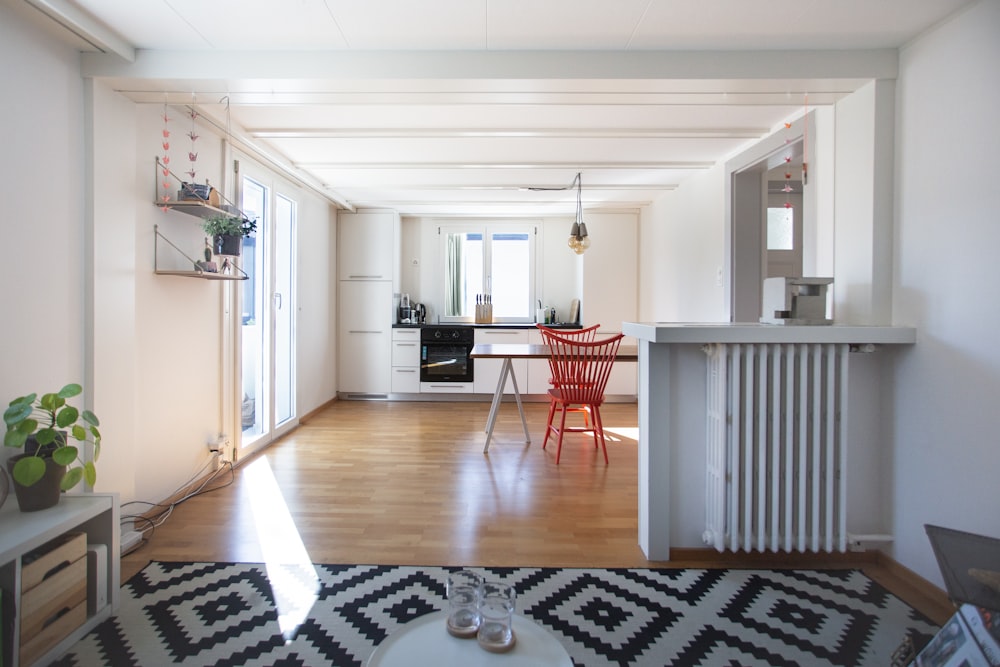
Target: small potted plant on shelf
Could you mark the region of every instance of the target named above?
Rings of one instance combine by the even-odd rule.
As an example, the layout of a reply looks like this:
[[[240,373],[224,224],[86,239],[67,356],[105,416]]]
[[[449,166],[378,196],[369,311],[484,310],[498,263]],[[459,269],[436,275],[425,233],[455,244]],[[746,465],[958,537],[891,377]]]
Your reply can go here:
[[[206,218],[202,225],[205,232],[213,237],[213,249],[216,254],[220,255],[239,256],[241,251],[243,237],[251,235],[256,229],[256,221],[243,216],[223,215],[219,214]]]
[[[96,482],[96,469],[93,461],[84,461],[81,450],[77,445],[92,442],[94,446],[94,461],[99,457],[101,438],[98,419],[92,411],[79,409],[67,403],[68,399],[83,393],[80,384],[68,384],[56,393],[47,393],[39,397],[34,393],[12,400],[4,413],[4,421],[7,429],[4,438],[4,446],[21,448],[25,451],[8,459],[7,464],[21,511],[42,510],[58,503],[61,491],[72,489],[83,479],[91,486]]]

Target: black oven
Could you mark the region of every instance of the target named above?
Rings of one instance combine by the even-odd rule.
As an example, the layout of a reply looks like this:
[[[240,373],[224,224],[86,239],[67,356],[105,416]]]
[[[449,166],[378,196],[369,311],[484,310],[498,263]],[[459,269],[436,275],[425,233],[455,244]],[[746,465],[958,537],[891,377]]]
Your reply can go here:
[[[421,328],[421,353],[420,382],[472,382],[474,377],[473,360],[469,357],[474,343],[474,328],[465,326],[426,326]]]

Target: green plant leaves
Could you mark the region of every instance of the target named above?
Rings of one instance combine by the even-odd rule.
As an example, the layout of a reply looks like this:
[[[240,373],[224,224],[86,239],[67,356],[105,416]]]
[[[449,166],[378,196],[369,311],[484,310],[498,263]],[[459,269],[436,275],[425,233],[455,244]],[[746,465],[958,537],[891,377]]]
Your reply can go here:
[[[77,447],[71,446],[66,446],[56,449],[52,454],[52,458],[58,465],[70,465],[76,460],[78,453]]]
[[[23,486],[31,486],[40,480],[45,475],[46,465],[44,460],[35,456],[27,456],[17,461],[12,471],[14,479]]]
[[[84,410],[81,414],[82,419],[93,426],[99,426],[100,423],[99,420],[95,414],[89,410]],[[94,431],[94,429],[91,430]]]
[[[83,478],[83,469],[78,467],[68,470],[67,470],[60,483],[60,488],[64,491],[71,489]]]
[[[81,410],[67,403],[67,399],[82,394],[82,386],[71,382],[55,393],[43,393],[40,398],[34,393],[12,400],[4,413],[4,421],[7,427],[4,437],[4,446],[24,448],[30,438],[46,451],[39,449],[39,455],[26,456],[19,459],[13,469],[13,477],[21,485],[30,486],[39,481],[45,474],[48,457],[56,464],[68,467],[79,461],[79,465],[68,469],[61,480],[61,488],[66,491],[84,480],[92,487],[96,482],[96,468],[92,460],[85,463],[80,460],[81,449],[68,444],[68,436],[85,444],[89,435],[93,437],[93,459],[97,461],[100,451],[99,419],[91,410]]]
[[[66,385],[58,392],[58,396],[64,399],[72,397],[78,395],[82,392],[82,386],[78,384],[72,383]]]
[[[61,428],[65,428],[78,420],[79,412],[74,406],[65,406],[60,410],[56,416],[56,425]]]
[[[32,404],[35,395],[31,394],[30,396],[24,397],[11,402],[9,406],[4,413],[4,420],[8,427],[30,416],[32,412]],[[31,399],[26,401],[24,399]]]
[[[27,439],[27,434],[21,432],[17,430],[9,430],[5,433],[4,440],[4,445],[8,447],[23,447]]]

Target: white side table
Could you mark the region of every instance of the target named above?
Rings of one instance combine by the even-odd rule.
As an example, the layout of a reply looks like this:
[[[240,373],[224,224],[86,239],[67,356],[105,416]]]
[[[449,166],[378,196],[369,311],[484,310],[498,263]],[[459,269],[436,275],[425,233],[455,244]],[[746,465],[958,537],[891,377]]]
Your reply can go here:
[[[515,667],[572,667],[572,660],[560,642],[546,630],[532,621],[518,614],[514,615],[513,627],[516,638],[515,647],[506,653],[496,654],[480,648],[475,638],[464,639],[451,636],[446,629],[446,612],[437,612],[425,615],[406,624],[388,637],[374,649],[367,663],[367,667],[386,667],[424,665],[467,667],[469,665]]]

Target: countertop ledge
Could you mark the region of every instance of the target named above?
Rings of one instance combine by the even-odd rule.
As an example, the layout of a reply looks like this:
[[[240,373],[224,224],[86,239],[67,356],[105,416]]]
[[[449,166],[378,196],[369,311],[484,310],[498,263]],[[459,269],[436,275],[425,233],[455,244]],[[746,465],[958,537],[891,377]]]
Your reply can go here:
[[[782,325],[755,323],[694,323],[672,322],[623,322],[622,332],[639,340],[656,343],[815,343],[884,344],[912,344],[916,342],[916,328],[906,326],[833,324],[829,325]]]
[[[437,323],[409,324],[401,323],[393,324],[393,328],[416,328],[439,327],[465,327],[481,329],[488,329],[492,328],[501,329],[522,329],[529,330],[537,328],[534,323],[489,323],[491,324],[458,322],[456,323]],[[544,325],[554,329],[579,329],[583,326],[579,324],[558,323],[554,324]]]

